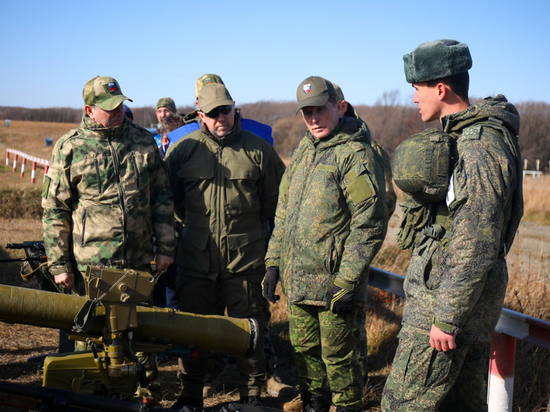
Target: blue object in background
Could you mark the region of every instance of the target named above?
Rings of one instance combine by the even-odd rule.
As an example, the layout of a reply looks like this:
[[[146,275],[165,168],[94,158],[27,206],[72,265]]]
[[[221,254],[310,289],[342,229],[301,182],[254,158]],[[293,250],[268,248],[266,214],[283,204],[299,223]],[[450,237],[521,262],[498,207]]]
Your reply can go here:
[[[241,119],[241,125],[242,129],[253,133],[261,137],[273,146],[272,128],[268,125],[249,119]],[[194,122],[183,126],[167,134],[168,139],[170,140],[172,144],[176,143],[179,139],[195,130],[198,130],[200,127],[198,122]]]

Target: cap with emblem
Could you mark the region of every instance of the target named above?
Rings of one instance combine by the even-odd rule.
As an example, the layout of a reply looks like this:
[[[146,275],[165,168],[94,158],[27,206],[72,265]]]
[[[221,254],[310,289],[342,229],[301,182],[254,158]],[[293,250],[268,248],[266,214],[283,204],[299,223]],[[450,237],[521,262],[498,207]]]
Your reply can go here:
[[[219,106],[229,106],[234,105],[234,102],[228,91],[224,85],[219,83],[213,83],[205,85],[200,91],[197,100],[198,102],[199,108],[202,112],[207,113]]]
[[[114,78],[106,76],[96,76],[88,81],[85,85],[83,91],[83,97],[85,105],[94,106],[107,111],[115,110],[123,101],[128,100],[131,102],[133,101],[122,94],[119,84]]]
[[[297,94],[298,106],[296,113],[297,113],[303,108],[309,106],[322,106],[328,102],[330,95],[336,95],[336,92],[332,83],[319,76],[311,76],[301,82],[297,89],[296,96]]]
[[[176,106],[174,101],[173,99],[168,97],[165,97],[158,100],[155,110],[157,110],[162,107],[164,107],[171,111],[172,113],[176,114],[177,112]]]
[[[196,82],[195,91],[195,95],[197,100],[198,100],[198,96],[202,88],[208,84],[214,83],[218,83],[224,85],[224,83],[221,78],[221,77],[215,74],[204,74],[204,75],[198,78]]]
[[[418,83],[447,77],[467,72],[472,66],[472,59],[467,45],[454,40],[444,40],[446,39],[424,43],[419,46],[411,53],[403,56],[406,81],[410,83]]]

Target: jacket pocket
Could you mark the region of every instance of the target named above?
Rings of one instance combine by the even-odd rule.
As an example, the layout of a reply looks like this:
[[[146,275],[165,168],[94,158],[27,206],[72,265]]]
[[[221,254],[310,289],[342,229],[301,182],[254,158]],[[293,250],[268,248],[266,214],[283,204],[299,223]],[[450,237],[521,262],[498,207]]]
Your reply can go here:
[[[262,229],[254,232],[239,234],[231,234],[227,236],[227,241],[229,252],[228,264],[227,267],[230,272],[239,272],[248,270],[259,269],[263,267],[263,262],[265,251],[265,243]]]
[[[339,261],[338,251],[336,247],[336,240],[334,234],[331,234],[329,241],[328,251],[326,263],[325,265],[329,274],[334,275],[338,271]]]
[[[258,210],[260,207],[258,192],[258,181],[260,177],[260,170],[258,166],[251,162],[245,163],[228,163],[224,168],[224,175],[226,182],[225,186],[226,208],[227,215],[240,215],[251,210]]]
[[[178,265],[184,269],[189,271],[207,274],[210,269],[210,252],[208,247],[208,243],[210,236],[206,231],[201,231],[187,227],[184,227],[182,234],[182,240],[184,241],[179,242],[178,259]]]

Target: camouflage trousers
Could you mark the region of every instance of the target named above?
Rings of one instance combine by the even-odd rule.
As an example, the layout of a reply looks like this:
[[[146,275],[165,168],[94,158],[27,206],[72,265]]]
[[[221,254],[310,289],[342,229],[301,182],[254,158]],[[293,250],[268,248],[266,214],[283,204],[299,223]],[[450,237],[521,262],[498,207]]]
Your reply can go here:
[[[392,368],[384,389],[381,406],[383,412],[406,411],[437,411],[470,412],[487,411],[485,381],[487,376],[489,355],[489,343],[474,343],[458,341],[456,349],[445,352],[438,352],[429,345],[429,335],[425,335],[405,326],[399,334],[399,344],[393,363]]]
[[[295,305],[290,306],[289,315],[290,339],[294,350],[294,354],[300,388],[307,391],[316,396],[324,396],[331,394],[333,404],[357,411],[362,408],[363,382],[362,371],[359,359],[357,322],[355,320],[358,316],[357,309],[348,315],[338,315],[324,309],[324,306]]]

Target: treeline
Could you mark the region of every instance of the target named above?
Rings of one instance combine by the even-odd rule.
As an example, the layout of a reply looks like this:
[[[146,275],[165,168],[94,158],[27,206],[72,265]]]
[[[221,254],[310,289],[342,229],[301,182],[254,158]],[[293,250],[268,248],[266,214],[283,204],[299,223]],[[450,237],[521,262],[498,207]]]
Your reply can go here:
[[[402,104],[398,90],[385,93],[373,106],[359,105],[354,107],[363,120],[367,122],[373,137],[391,154],[400,142],[412,134],[417,133],[428,127],[440,127],[439,122],[423,123],[420,118],[416,104]],[[240,105],[243,116],[270,125],[273,129],[273,135],[276,149],[281,156],[288,157],[297,146],[306,129],[300,115],[295,114],[296,103],[292,101],[286,102],[262,101]],[[533,169],[538,158],[541,162],[541,169],[548,172],[550,157],[550,104],[545,102],[524,102],[516,105],[521,117],[520,142],[523,158],[529,160],[529,168]],[[0,119],[79,123],[82,115],[82,109],[66,108],[48,108],[32,109],[16,107],[0,107]],[[151,127],[157,123],[154,107],[132,108],[135,123],[145,127]],[[191,106],[178,107],[178,113],[183,115],[195,109]],[[473,102],[480,99],[472,99]]]

